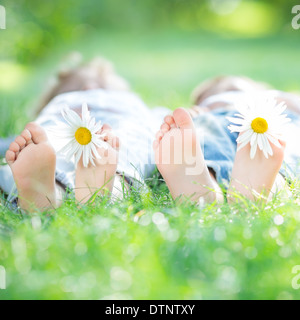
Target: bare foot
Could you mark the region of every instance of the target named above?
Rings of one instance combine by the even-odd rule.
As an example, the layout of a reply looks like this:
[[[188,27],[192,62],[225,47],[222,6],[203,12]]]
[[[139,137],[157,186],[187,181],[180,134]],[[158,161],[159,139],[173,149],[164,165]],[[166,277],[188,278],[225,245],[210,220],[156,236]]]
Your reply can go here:
[[[168,187],[173,198],[175,199],[181,196],[185,196],[189,198],[193,201],[197,201],[201,198],[208,202],[212,202],[216,200],[223,200],[223,195],[216,181],[210,173],[205,163],[200,144],[197,138],[194,125],[190,115],[185,109],[180,108],[175,110],[172,116],[167,116],[164,123],[162,124],[161,129],[157,134],[153,146],[155,154],[155,158],[156,164]]]
[[[254,200],[262,196],[267,199],[278,176],[279,171],[283,163],[285,147],[285,142],[280,141],[282,148],[277,147],[271,143],[271,146],[273,150],[273,156],[266,159],[262,151],[258,149],[254,159],[250,160],[250,144],[249,144],[237,152],[233,168],[231,182],[228,191],[228,201],[233,202],[235,198],[233,194],[237,192],[252,200]]]
[[[12,171],[18,192],[18,199],[19,205],[23,210],[32,211],[35,209],[45,209],[52,206],[56,206],[55,183],[55,176],[56,156],[54,150],[48,141],[45,131],[38,125],[34,123],[29,123],[25,128],[25,130],[11,144],[6,154],[6,159]]]
[[[101,158],[95,160],[96,167],[91,164],[86,168],[83,165],[82,158],[79,162],[76,171],[75,196],[78,201],[82,202],[86,202],[93,196],[95,192],[103,193],[107,191],[111,192],[113,188],[115,175],[117,167],[118,161],[118,157],[119,141],[118,137],[114,136],[111,129],[108,125],[104,125],[100,133],[101,134],[107,133],[104,139],[107,143],[108,149],[102,148],[96,148]]]

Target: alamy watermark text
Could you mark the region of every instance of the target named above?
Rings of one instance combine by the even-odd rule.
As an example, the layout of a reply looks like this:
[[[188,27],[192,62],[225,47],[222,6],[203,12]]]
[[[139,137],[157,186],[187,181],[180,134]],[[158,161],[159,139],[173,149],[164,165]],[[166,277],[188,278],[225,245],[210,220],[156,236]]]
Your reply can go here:
[[[6,271],[4,267],[0,265],[0,290],[5,290],[6,288]]]
[[[297,274],[293,277],[292,282],[292,288],[296,290],[300,289],[300,265],[295,265],[292,270],[292,273],[295,274]]]
[[[292,25],[293,29],[298,30],[300,29],[300,5],[295,5],[292,9],[292,14],[295,14],[294,18],[292,20]]]

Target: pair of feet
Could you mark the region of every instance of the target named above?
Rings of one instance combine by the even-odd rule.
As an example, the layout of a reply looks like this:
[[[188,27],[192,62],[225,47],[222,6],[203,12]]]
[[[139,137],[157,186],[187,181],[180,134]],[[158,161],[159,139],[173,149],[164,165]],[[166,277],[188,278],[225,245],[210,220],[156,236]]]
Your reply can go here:
[[[173,112],[173,115],[165,117],[164,122],[156,136],[154,143],[154,148],[157,167],[161,173],[174,199],[181,197],[185,197],[198,202],[200,198],[206,202],[223,201],[223,193],[218,184],[214,175],[206,166],[194,124],[189,112],[184,109],[180,108]],[[276,181],[280,187],[284,181],[283,177],[279,175],[279,171],[282,165],[284,156],[285,143],[281,141],[281,149],[272,144],[273,154],[272,158],[266,159],[262,151],[258,150],[254,159],[250,160],[250,144],[238,151],[235,158],[231,180],[227,194],[228,201],[233,202],[236,198],[236,194],[243,195],[249,199],[254,200],[261,196],[267,198],[275,185]]]
[[[166,117],[157,135],[153,145],[156,164],[166,183],[174,199],[185,197],[195,201],[202,199],[207,202],[223,201],[223,194],[215,179],[214,175],[207,168],[192,119],[187,111],[181,108],[174,111],[173,115]],[[57,206],[55,175],[56,160],[55,151],[48,141],[45,131],[35,123],[30,123],[11,145],[6,155],[6,159],[12,171],[17,186],[19,197],[19,204],[22,209],[30,211],[34,208],[43,209]],[[270,192],[283,161],[284,148],[279,149],[273,146],[274,156],[268,160],[258,151],[254,160],[249,159],[250,145],[237,152],[228,195],[230,195],[237,191],[251,199],[254,199],[253,190],[258,194]],[[108,145],[108,150],[99,148],[98,151],[102,158],[96,161],[96,166],[83,167],[81,160],[76,170],[75,197],[78,201],[85,202],[96,192],[102,192],[107,189],[111,192],[113,187],[117,164],[119,141],[108,125],[104,125],[101,132],[106,134],[106,141]]]
[[[44,129],[35,123],[29,123],[21,134],[15,140],[10,146],[6,154],[6,160],[12,171],[18,192],[18,203],[21,208],[26,211],[32,211],[36,209],[44,210],[50,207],[57,207],[59,203],[57,196],[57,191],[58,187],[55,180],[56,160],[56,156],[54,148],[50,144]],[[104,139],[107,143],[109,149],[97,148],[101,159],[95,159],[95,167],[90,165],[85,169],[81,158],[76,169],[75,188],[75,196],[78,201],[83,202],[87,202],[94,193],[103,193],[107,190],[111,191],[113,187],[117,164],[119,144],[119,139],[113,135],[112,130],[108,125],[104,125],[99,133],[105,135]]]

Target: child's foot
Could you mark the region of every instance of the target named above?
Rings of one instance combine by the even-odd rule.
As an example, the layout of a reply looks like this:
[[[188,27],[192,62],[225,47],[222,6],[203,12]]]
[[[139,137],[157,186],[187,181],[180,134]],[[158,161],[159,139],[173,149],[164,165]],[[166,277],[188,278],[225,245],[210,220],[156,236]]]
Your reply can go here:
[[[106,136],[103,140],[107,142],[108,149],[101,148],[97,148],[98,152],[102,159],[94,159],[96,166],[93,166],[91,163],[86,169],[83,165],[82,158],[79,162],[76,171],[75,196],[78,201],[83,202],[87,202],[92,196],[96,191],[102,194],[107,191],[111,192],[113,188],[115,175],[117,167],[118,161],[118,157],[119,141],[118,137],[114,136],[111,129],[108,125],[104,125],[100,133],[101,134],[106,134]]]
[[[49,142],[45,132],[40,126],[34,123],[29,123],[25,128],[25,130],[11,144],[6,154],[6,159],[12,171],[17,188],[19,205],[24,210],[31,211],[35,209],[45,209],[52,206],[56,206],[55,183],[55,175],[56,157],[55,152]]]
[[[258,149],[254,159],[250,160],[250,144],[249,144],[237,152],[234,164],[230,186],[228,190],[228,200],[232,202],[235,199],[233,194],[237,192],[252,200],[256,199],[261,195],[268,198],[283,162],[285,147],[285,142],[279,141],[283,148],[279,148],[272,144],[271,145],[274,155],[266,159],[262,151]]]
[[[174,111],[173,116],[167,116],[164,123],[162,124],[161,129],[157,134],[153,145],[155,153],[155,159],[157,166],[167,185],[173,198],[175,199],[181,196],[189,197],[192,201],[197,201],[201,198],[209,202],[212,202],[219,199],[223,199],[222,193],[217,183],[209,171],[205,163],[200,144],[197,138],[194,125],[190,115],[186,110],[180,108]]]

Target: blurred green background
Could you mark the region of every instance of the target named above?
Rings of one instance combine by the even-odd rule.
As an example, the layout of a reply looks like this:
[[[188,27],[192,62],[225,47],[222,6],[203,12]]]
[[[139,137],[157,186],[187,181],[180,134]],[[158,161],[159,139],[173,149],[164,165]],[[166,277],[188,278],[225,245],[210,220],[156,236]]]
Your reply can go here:
[[[129,80],[133,87],[150,106],[159,105],[166,105],[172,108],[189,105],[191,91],[198,83],[206,78],[221,74],[247,75],[255,79],[268,82],[280,89],[291,90],[299,90],[299,66],[300,30],[294,30],[291,25],[292,16],[291,9],[298,1],[274,0],[148,0],[85,0],[59,1],[5,0],[0,3],[7,9],[7,30],[0,30],[0,95],[1,99],[0,112],[5,124],[0,130],[2,136],[19,130],[28,119],[32,119],[35,102],[47,84],[47,79],[54,74],[63,58],[71,51],[80,51],[86,59],[100,53],[114,62],[118,71]],[[7,113],[7,105],[12,106],[11,110]]]

